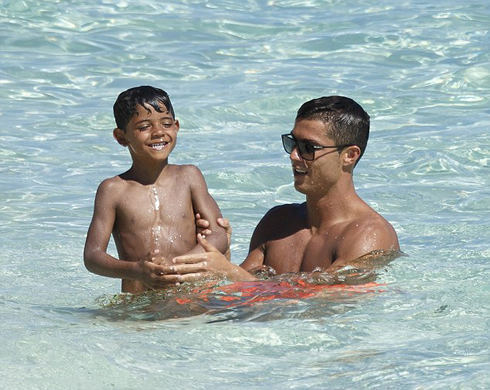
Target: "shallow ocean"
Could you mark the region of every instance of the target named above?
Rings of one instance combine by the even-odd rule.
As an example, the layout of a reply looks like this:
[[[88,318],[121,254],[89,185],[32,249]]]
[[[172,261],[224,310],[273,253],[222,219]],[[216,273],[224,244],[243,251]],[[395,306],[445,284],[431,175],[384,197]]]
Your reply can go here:
[[[0,378],[4,389],[237,389],[369,389],[490,389],[490,136],[490,2],[455,0],[420,1],[258,0],[114,1],[6,0],[0,2],[0,328]],[[377,281],[383,288],[359,293],[333,292],[322,299],[278,300],[252,308],[231,309],[224,315],[210,313],[173,319],[160,313],[162,303],[110,306],[106,304],[120,291],[119,281],[90,274],[83,266],[82,252],[97,186],[102,179],[121,173],[130,166],[129,154],[112,139],[112,104],[121,90],[144,83],[160,87],[169,92],[182,127],[170,162],[196,164],[204,174],[211,192],[234,228],[232,261],[238,263],[245,257],[253,229],[268,208],[286,202],[303,202],[302,196],[294,191],[289,160],[282,148],[280,134],[291,131],[296,111],[305,100],[336,93],[356,99],[372,117],[372,131],[368,148],[354,175],[359,194],[396,227],[405,257],[401,257],[381,271]]]

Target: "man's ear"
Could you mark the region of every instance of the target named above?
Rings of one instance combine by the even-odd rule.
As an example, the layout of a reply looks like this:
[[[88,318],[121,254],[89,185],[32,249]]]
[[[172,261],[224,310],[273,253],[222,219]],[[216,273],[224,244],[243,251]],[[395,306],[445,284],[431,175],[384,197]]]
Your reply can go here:
[[[360,158],[361,152],[360,148],[358,146],[354,145],[346,148],[343,153],[343,161],[344,165],[350,165],[354,166],[359,158]]]
[[[113,136],[116,141],[122,146],[125,147],[129,144],[127,140],[126,141],[125,133],[122,129],[118,128],[115,128],[113,132]]]
[[[178,119],[174,120],[174,124],[176,128],[176,131],[179,131],[180,127],[180,124],[178,120],[176,120]]]

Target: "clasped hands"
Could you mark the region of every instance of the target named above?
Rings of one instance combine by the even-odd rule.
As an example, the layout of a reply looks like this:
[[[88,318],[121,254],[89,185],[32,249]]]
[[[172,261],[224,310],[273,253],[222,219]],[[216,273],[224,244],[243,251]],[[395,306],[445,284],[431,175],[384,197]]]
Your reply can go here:
[[[218,225],[226,230],[228,242],[228,251],[223,255],[219,250],[206,240],[206,235],[210,235],[209,222],[201,218],[199,214],[196,214],[196,224],[198,228],[197,241],[204,250],[204,252],[178,256],[169,261],[159,255],[158,250],[149,253],[147,258],[138,262],[138,266],[141,276],[140,280],[151,289],[160,288],[173,284],[179,285],[180,283],[197,281],[207,277],[213,276],[226,277],[231,270],[230,265],[230,248],[232,229],[227,219],[217,219]]]

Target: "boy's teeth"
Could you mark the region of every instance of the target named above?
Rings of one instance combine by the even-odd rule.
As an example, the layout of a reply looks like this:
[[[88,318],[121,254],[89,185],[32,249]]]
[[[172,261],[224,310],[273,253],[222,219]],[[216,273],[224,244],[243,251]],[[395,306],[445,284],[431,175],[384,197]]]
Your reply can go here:
[[[156,144],[152,144],[151,147],[158,150],[163,149],[165,147],[166,143],[158,143]]]

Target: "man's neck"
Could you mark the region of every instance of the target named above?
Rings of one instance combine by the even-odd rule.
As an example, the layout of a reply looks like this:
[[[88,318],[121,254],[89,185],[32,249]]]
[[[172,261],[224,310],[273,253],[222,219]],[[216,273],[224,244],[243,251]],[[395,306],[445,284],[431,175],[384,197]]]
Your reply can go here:
[[[313,233],[320,231],[327,230],[333,225],[351,218],[362,201],[356,193],[352,180],[342,183],[338,183],[323,194],[315,196],[313,195],[307,195],[306,203],[308,215],[308,221]]]

